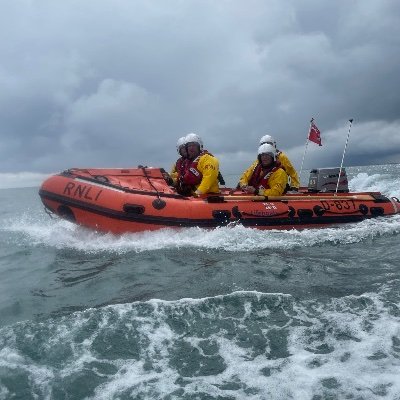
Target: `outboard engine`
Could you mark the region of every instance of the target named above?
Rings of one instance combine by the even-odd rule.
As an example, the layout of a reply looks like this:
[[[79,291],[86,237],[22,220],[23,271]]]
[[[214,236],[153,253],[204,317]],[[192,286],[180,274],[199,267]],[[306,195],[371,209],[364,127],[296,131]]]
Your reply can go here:
[[[308,192],[335,192],[340,172],[340,179],[339,181],[338,192],[349,192],[348,186],[348,182],[346,172],[344,168],[340,171],[340,168],[336,167],[337,168],[328,168],[312,169],[310,172],[308,187]]]

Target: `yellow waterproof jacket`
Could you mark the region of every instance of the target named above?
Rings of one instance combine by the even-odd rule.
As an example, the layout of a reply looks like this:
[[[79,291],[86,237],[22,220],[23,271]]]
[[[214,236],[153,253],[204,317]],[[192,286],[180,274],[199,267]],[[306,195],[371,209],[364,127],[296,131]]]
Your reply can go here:
[[[241,177],[239,181],[239,186],[247,186],[249,182],[254,170],[258,163],[258,160],[254,161],[249,168],[245,170]]]
[[[290,187],[294,187],[298,189],[300,186],[300,182],[299,177],[296,170],[295,169],[287,156],[284,152],[280,151],[278,151],[277,160],[279,161],[289,177],[290,177]]]
[[[176,163],[174,163],[171,169],[171,170],[170,174],[169,174],[173,181],[173,185],[176,186],[177,181],[178,177],[178,172],[176,168]]]
[[[268,180],[269,189],[259,189],[259,194],[266,196],[281,196],[285,191],[288,180],[288,177],[285,171],[281,167],[271,174]],[[240,186],[244,185],[248,185],[252,175],[255,168],[258,164],[258,160],[252,164],[242,175],[239,182]]]
[[[197,169],[202,175],[202,179],[200,184],[196,188],[196,194],[219,193],[218,177],[219,167],[219,163],[218,159],[210,154],[206,153],[201,155],[198,161]]]

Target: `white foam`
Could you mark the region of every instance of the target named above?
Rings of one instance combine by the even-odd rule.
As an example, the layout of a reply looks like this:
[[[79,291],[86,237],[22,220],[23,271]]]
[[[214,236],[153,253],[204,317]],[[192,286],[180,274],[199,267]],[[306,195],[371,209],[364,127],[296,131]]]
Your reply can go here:
[[[23,216],[4,223],[0,230],[22,234],[22,241],[19,237],[16,245],[25,245],[24,240],[31,246],[48,246],[60,249],[72,249],[89,253],[108,252],[114,252],[121,254],[134,251],[138,253],[148,251],[193,248],[206,250],[215,249],[230,251],[249,251],[269,249],[289,249],[299,247],[309,247],[324,244],[340,244],[355,243],[385,235],[392,235],[400,233],[400,214],[395,216],[378,218],[347,225],[321,229],[289,230],[271,230],[263,231],[238,225],[206,230],[200,228],[174,229],[165,228],[158,231],[127,234],[122,235],[102,234],[80,227],[63,220],[32,221],[31,216]]]
[[[156,382],[157,392],[166,393],[170,393],[179,388],[174,382],[179,378],[178,372],[169,366],[170,353],[174,351],[171,347],[176,339],[174,334],[168,325],[163,319],[164,315],[160,318],[157,314],[156,306],[154,315],[150,318],[146,319],[140,318],[140,326],[137,327],[142,336],[149,340],[149,346],[141,350],[142,357],[140,361],[130,360],[117,360],[114,364],[118,369],[118,371],[109,382],[101,385],[96,389],[93,399],[109,399],[121,394],[122,392],[129,391],[130,396],[134,397],[139,394],[148,393],[152,392],[151,386]],[[143,360],[151,358],[153,368],[150,370],[145,368]]]
[[[28,357],[23,356],[14,348],[12,348],[7,346],[0,349],[0,368],[11,370],[21,370],[28,374],[35,386],[41,387],[44,400],[45,399],[51,399],[51,389],[48,384],[54,377],[53,369],[36,363]],[[2,391],[4,392],[8,392],[4,387],[0,386],[0,396]]]
[[[117,398],[122,392],[127,391],[130,393],[130,398],[137,398],[133,397],[138,393],[147,393],[153,391],[148,385],[154,385],[154,382],[157,381],[157,388],[156,392],[161,393],[170,393],[179,387],[173,383],[178,377],[177,373],[169,368],[166,361],[165,369],[161,372],[156,372],[153,370],[146,373],[142,361],[136,362],[128,362],[123,362],[123,364],[112,380],[96,388],[93,399],[106,400],[113,398]]]
[[[268,318],[259,322],[264,326],[265,354],[253,355],[255,343],[249,342],[249,346],[241,340],[237,332],[226,331],[223,327],[214,329],[216,332],[206,337],[194,326],[189,325],[186,333],[182,337],[174,335],[166,324],[167,318],[185,304],[189,306],[197,306],[209,300],[204,299],[169,302],[151,301],[155,309],[154,320],[148,319],[142,332],[150,341],[146,354],[155,358],[155,369],[160,368],[165,372],[145,371],[141,362],[121,361],[118,373],[107,383],[97,389],[94,398],[111,398],[129,389],[131,396],[153,393],[161,397],[171,393],[180,386],[172,383],[179,375],[169,363],[170,358],[175,351],[174,346],[181,346],[180,341],[189,343],[190,347],[197,350],[202,358],[217,356],[221,357],[225,366],[221,372],[210,375],[185,376],[184,392],[187,397],[205,393],[210,397],[227,396],[236,399],[254,399],[267,398],[282,399],[291,398],[300,400],[313,397],[318,393],[333,394],[340,399],[355,396],[369,398],[380,393],[382,397],[393,398],[400,390],[400,363],[392,350],[392,337],[400,337],[399,318],[390,314],[388,309],[377,294],[366,294],[362,296],[351,296],[323,305],[304,302],[296,305],[288,324],[278,327],[267,324]],[[269,357],[268,332],[274,330],[278,333],[280,328],[288,338],[289,356],[275,359]],[[243,311],[238,313],[238,317],[233,317],[241,330],[246,331],[246,320],[251,317],[246,306],[247,298],[251,299],[255,295],[260,300],[271,295],[252,292],[238,292],[225,296],[243,298]],[[218,313],[222,304],[218,303],[207,310],[201,318],[222,321],[223,316]],[[202,343],[215,343],[216,354],[204,353]],[[328,345],[331,349],[323,354],[316,349],[322,344]],[[379,353],[385,354],[382,360],[372,358]],[[236,388],[223,389],[227,383]],[[255,333],[249,330],[249,338]],[[361,302],[361,306],[357,308],[357,302]],[[160,309],[157,305],[167,306]],[[270,371],[266,375],[263,370]]]
[[[46,367],[38,365],[8,346],[0,351],[0,367],[22,369],[28,373],[33,385],[41,388],[44,398],[51,398],[51,384],[54,374],[64,379],[80,371],[87,372],[89,362],[94,361],[114,366],[116,372],[100,375],[93,366],[92,372],[108,379],[95,389],[92,399],[107,399],[122,396],[156,398],[194,396],[204,393],[212,397],[229,396],[233,399],[257,399],[264,398],[301,400],[315,396],[342,398],[394,398],[400,391],[400,362],[393,348],[393,338],[400,338],[399,317],[386,299],[399,282],[391,282],[391,287],[383,288],[380,292],[334,299],[325,304],[311,301],[296,302],[290,296],[255,292],[238,292],[212,298],[169,301],[152,300],[147,302],[118,305],[78,312],[50,323],[49,330],[54,333],[42,339],[49,343],[48,352],[59,343],[71,348],[73,354],[54,372]],[[127,335],[138,334],[140,357],[108,359],[106,346],[103,360],[100,348],[93,348],[93,340],[109,331],[112,337],[113,330],[125,329]],[[223,367],[213,374],[201,374],[197,371],[184,376],[180,372],[184,366],[184,360],[174,359],[176,352],[183,352],[185,342],[198,353],[196,364],[200,369],[210,356],[223,359]],[[270,333],[287,339],[287,354],[271,358],[272,347],[270,341]],[[278,308],[285,314],[285,323],[276,326],[270,318],[271,311]],[[183,323],[184,329],[173,330],[170,323],[176,319]],[[201,325],[204,321],[211,329],[211,334],[204,334]],[[81,332],[89,335],[85,341],[75,341]],[[258,346],[260,339],[266,350],[260,351]],[[328,347],[327,351],[318,351],[322,344]],[[145,366],[146,360],[151,360],[151,368]],[[286,343],[283,339],[281,346],[285,349]],[[171,395],[179,389],[181,394]],[[0,387],[0,394],[6,390]]]
[[[358,192],[370,191],[375,192],[380,192],[385,195],[391,197],[400,197],[400,177],[393,177],[393,175],[385,174],[375,174],[369,175],[366,173],[359,173],[349,181],[349,188],[351,191]]]
[[[321,381],[325,379],[331,379],[338,381],[338,386],[335,390],[336,395],[345,398],[350,393],[366,398],[371,398],[371,394],[380,392],[385,393],[391,398],[396,394],[400,393],[400,363],[392,348],[392,337],[400,338],[399,318],[389,314],[388,309],[378,295],[369,293],[361,296],[351,296],[340,299],[333,299],[330,304],[314,306],[312,312],[313,316],[310,321],[310,312],[306,303],[297,307],[299,318],[303,320],[302,315],[309,315],[305,318],[310,327],[302,326],[292,330],[290,340],[290,362],[285,371],[286,378],[294,383],[294,387],[300,387],[299,398],[311,398],[318,390],[322,390]],[[317,349],[319,345],[326,345],[331,348],[326,354],[320,354],[312,349]],[[362,307],[351,303],[361,301]]]

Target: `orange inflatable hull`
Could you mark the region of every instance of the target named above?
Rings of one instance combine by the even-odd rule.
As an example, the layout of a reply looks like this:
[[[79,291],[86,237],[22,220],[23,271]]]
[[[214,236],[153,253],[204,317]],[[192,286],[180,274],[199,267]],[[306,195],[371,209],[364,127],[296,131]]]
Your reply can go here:
[[[366,219],[392,215],[400,212],[400,204],[398,198],[389,198],[377,192],[351,193],[303,193],[267,198],[261,196],[245,195],[240,191],[223,189],[220,194],[205,196],[201,198],[185,197],[178,194],[163,179],[162,170],[158,168],[131,168],[129,169],[71,169],[50,177],[42,185],[39,192],[42,201],[47,210],[61,217],[86,227],[103,232],[111,232],[116,234],[154,230],[167,227],[193,227],[212,228],[238,222],[244,226],[260,229],[288,229],[317,228],[338,224],[357,222]]]

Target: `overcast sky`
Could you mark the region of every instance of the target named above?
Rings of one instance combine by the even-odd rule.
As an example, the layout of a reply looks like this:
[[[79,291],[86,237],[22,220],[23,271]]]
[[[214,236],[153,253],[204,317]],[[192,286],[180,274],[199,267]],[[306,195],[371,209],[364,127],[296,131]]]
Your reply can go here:
[[[72,167],[128,167],[140,164],[169,168],[177,157],[176,140],[191,131],[202,136],[206,148],[219,158],[222,173],[239,174],[254,160],[260,136],[268,133],[275,137],[279,148],[287,153],[296,167],[300,169],[310,118],[314,117],[322,135],[323,147],[309,144],[304,168],[339,166],[349,127],[349,118],[354,118],[344,165],[365,165],[377,163],[400,162],[400,0],[240,0],[0,0],[0,173],[11,179],[55,172]]]

